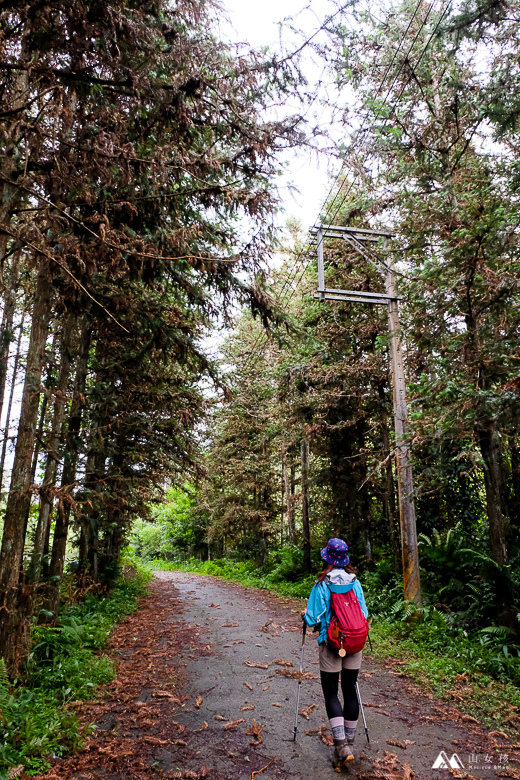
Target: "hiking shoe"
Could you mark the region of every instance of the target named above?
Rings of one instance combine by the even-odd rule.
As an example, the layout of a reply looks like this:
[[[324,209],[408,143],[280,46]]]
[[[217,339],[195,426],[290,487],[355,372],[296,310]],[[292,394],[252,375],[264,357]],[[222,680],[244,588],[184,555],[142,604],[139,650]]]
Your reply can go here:
[[[337,740],[336,738],[334,741],[335,750],[334,751],[334,763],[337,767],[341,767],[354,758],[351,750],[346,738]]]

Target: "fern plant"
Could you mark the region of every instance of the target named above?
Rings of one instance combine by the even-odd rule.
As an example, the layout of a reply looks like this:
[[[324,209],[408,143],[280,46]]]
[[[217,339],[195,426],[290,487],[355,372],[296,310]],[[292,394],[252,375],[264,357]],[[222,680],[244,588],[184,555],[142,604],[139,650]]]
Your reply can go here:
[[[8,718],[8,708],[10,696],[9,691],[10,684],[6,665],[4,659],[0,657],[0,724],[3,725]]]

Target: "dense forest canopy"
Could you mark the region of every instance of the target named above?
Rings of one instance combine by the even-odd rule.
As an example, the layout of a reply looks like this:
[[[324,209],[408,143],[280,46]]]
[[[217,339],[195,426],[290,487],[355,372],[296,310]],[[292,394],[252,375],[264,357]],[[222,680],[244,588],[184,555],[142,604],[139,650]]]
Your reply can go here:
[[[327,536],[345,536],[355,560],[409,614],[395,587],[401,574],[401,545],[387,315],[381,305],[317,302],[316,244],[293,219],[282,236],[272,228],[279,200],[276,189],[280,150],[309,143],[301,116],[273,115],[272,107],[294,99],[305,80],[295,59],[239,52],[219,39],[210,20],[220,12],[211,2],[35,2],[1,4],[0,59],[1,94],[0,243],[3,299],[0,388],[4,427],[1,467],[3,527],[0,555],[0,655],[14,671],[28,649],[30,624],[55,622],[68,588],[110,588],[135,521],[135,548],[141,557],[226,557],[270,570],[275,563],[289,580],[311,571]],[[408,429],[425,603],[467,626],[497,623],[518,634],[518,527],[520,519],[518,159],[520,96],[518,4],[495,2],[454,5],[398,4],[373,13],[355,3],[323,21],[322,37],[304,44],[325,61],[349,135],[339,152],[344,161],[317,222],[364,229],[385,228],[393,238],[375,243],[367,260],[343,240],[326,240],[326,287],[383,293],[385,281],[370,259],[395,268],[408,394]],[[210,359],[208,335],[224,325],[229,334],[217,360]],[[20,386],[20,415],[13,420],[13,389]],[[276,250],[283,263],[268,262]]]

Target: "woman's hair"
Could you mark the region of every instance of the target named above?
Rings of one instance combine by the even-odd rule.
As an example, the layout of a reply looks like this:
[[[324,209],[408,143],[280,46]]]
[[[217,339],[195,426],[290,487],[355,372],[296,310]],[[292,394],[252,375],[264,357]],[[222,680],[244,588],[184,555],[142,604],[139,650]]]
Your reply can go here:
[[[331,564],[324,562],[324,566],[317,578],[318,583],[323,583],[327,575],[335,568],[343,568],[347,573],[356,574],[357,570],[353,566],[349,564],[344,567],[336,567]]]

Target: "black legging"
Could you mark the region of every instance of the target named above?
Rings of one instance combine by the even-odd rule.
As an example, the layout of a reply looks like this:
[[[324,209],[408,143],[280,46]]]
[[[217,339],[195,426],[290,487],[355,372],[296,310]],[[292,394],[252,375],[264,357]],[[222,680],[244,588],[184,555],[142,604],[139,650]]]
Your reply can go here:
[[[359,670],[342,669],[341,674],[341,685],[344,701],[344,706],[342,707],[338,697],[339,672],[335,673],[320,671],[322,689],[324,694],[327,714],[329,719],[343,716],[345,720],[352,721],[357,721],[359,714],[359,705],[355,687],[357,680]]]

